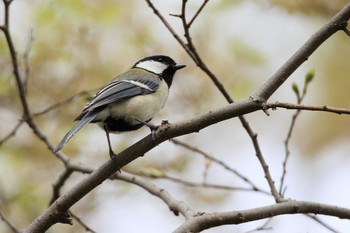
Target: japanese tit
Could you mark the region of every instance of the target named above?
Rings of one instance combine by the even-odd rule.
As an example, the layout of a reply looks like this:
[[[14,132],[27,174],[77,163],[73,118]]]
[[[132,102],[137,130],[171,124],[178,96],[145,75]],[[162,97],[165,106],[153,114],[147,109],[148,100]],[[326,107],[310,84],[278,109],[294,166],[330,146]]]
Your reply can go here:
[[[167,56],[161,55],[156,55],[147,57],[135,63],[131,69],[115,78],[94,95],[92,99],[86,105],[80,114],[75,120],[78,122],[63,138],[54,150],[54,153],[58,152],[77,132],[89,123],[96,123],[105,130],[108,142],[109,152],[112,159],[115,155],[110,144],[109,133],[113,133],[137,130],[144,125],[152,126],[148,122],[156,115],[165,104],[174,75],[176,71],[185,67],[185,65],[177,64],[174,60]]]

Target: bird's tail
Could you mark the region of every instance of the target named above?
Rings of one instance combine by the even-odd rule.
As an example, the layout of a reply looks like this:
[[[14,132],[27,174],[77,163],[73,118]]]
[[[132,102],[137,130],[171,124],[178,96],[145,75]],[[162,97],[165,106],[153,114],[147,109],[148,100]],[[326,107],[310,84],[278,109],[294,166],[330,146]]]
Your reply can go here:
[[[89,111],[91,112],[87,112],[85,116],[67,133],[56,147],[53,152],[56,153],[61,150],[66,143],[82,128],[87,124],[89,123],[96,117],[97,113],[96,111]]]

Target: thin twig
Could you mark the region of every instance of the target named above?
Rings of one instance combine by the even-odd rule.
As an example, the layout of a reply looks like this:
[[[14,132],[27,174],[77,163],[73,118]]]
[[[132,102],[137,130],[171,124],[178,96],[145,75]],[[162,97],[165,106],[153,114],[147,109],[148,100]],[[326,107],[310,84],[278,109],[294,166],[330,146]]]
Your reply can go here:
[[[296,104],[280,102],[274,102],[272,103],[265,103],[264,106],[265,107],[268,109],[284,108],[290,110],[303,110],[316,111],[333,113],[341,115],[342,114],[350,115],[350,109],[345,108],[341,108],[333,107],[325,105],[321,106],[314,105],[310,105]]]
[[[113,175],[115,176],[110,177],[111,179],[116,178],[130,183],[135,184],[141,187],[153,195],[157,196],[158,197],[165,202],[174,213],[177,217],[178,216],[180,212],[186,219],[188,219],[194,215],[195,215],[195,212],[188,206],[183,202],[179,201],[174,198],[167,192],[163,189],[161,189],[146,179],[143,178],[138,176],[132,175],[128,173],[124,172],[120,173],[118,172]]]
[[[24,54],[23,55],[23,61],[25,69],[24,70],[24,88],[27,94],[27,87],[30,74],[29,57],[32,48],[33,40],[33,32],[34,31],[30,30],[29,35],[29,39],[27,42]]]
[[[245,176],[236,170],[237,169],[232,168],[222,161],[212,156],[211,156],[198,148],[192,146],[188,144],[177,139],[171,139],[170,141],[177,145],[179,145],[183,147],[192,151],[200,154],[206,158],[216,163],[221,166],[228,171],[232,172],[234,174],[244,181],[245,182],[250,185],[252,189],[257,191],[260,190],[256,185]]]
[[[340,231],[339,231],[334,228],[330,226],[318,217],[314,215],[308,214],[304,214],[308,217],[312,219],[324,227],[328,230],[334,233],[340,233]]]
[[[183,26],[185,33],[185,37],[187,40],[187,44],[194,57],[197,64],[211,79],[222,94],[226,99],[229,104],[234,102],[222,84],[216,76],[207,66],[202,60],[196,49],[194,45],[189,31],[189,27],[187,27],[186,14],[186,6],[187,0],[183,0],[182,9],[181,13],[182,17]],[[261,165],[272,194],[277,202],[283,201],[283,198],[279,194],[275,186],[275,182],[274,182],[270,173],[269,168],[264,158],[257,138],[257,134],[253,131],[248,122],[244,116],[238,116],[239,120],[251,139],[254,148],[256,153],[256,157],[257,157]]]
[[[21,103],[23,111],[23,119],[28,125],[32,130],[35,135],[47,146],[50,151],[53,151],[54,147],[48,139],[39,129],[33,120],[30,109],[28,104],[24,85],[22,80],[23,80],[20,74],[16,50],[14,46],[13,40],[9,28],[9,7],[12,0],[3,0],[5,7],[5,24],[2,26],[0,28],[4,33],[11,58],[13,69],[13,74],[16,82]],[[54,155],[64,163],[69,159],[61,153],[57,153]]]
[[[52,185],[53,191],[51,201],[50,199],[49,205],[51,205],[60,195],[60,190],[63,186],[66,181],[72,174],[74,170],[72,168],[71,170],[69,166],[66,166],[63,173],[59,176],[58,180]]]
[[[209,1],[210,0],[204,0],[202,4],[193,17],[187,25],[188,28],[190,28],[193,23],[198,16],[204,8],[205,6]]]
[[[301,112],[301,110],[299,109],[293,114],[292,118],[288,131],[286,138],[284,142],[285,146],[285,158],[284,158],[282,167],[283,167],[282,175],[280,181],[280,185],[279,192],[281,196],[284,196],[284,192],[283,191],[284,187],[284,183],[287,172],[287,165],[290,154],[289,144],[293,131],[295,127],[296,121]],[[301,97],[298,93],[297,98],[297,104],[301,104],[304,99],[306,95],[308,86],[308,82],[305,82],[304,84],[303,91]]]
[[[350,30],[346,28],[344,28],[343,30],[350,38]]]
[[[232,186],[222,185],[206,183],[201,183],[188,181],[170,176],[166,174],[163,174],[163,176],[157,178],[164,179],[177,183],[181,184],[185,186],[197,188],[206,188],[217,189],[233,191],[258,192],[266,195],[270,195],[272,194],[268,192],[257,188],[234,187]]]
[[[4,138],[0,140],[0,146],[14,136],[15,136],[17,131],[23,123],[23,122],[21,119],[16,125]]]
[[[208,75],[208,76],[226,99],[229,104],[234,102],[222,84],[218,79],[215,74],[211,71],[203,61],[199,55],[192,41],[189,30],[188,24],[186,18],[186,6],[187,0],[183,0],[182,2],[181,17],[185,36],[187,43],[186,45],[182,40],[179,40],[178,34],[173,30],[169,24],[155,7],[149,0],[145,0],[152,9],[156,15],[163,23],[170,32],[178,41],[193,60],[202,71]],[[282,200],[275,186],[267,164],[264,158],[260,148],[259,143],[257,139],[257,135],[251,128],[247,120],[243,116],[239,116],[239,119],[250,137],[256,152],[256,155],[263,169],[264,173],[272,194],[277,202],[282,201]]]
[[[95,90],[91,90],[89,91],[82,91],[72,96],[55,103],[56,104],[51,105],[40,111],[33,113],[33,117],[36,117],[44,114],[62,106],[69,103],[78,97],[80,97]]]
[[[165,19],[158,10],[153,4],[150,0],[146,0],[147,3],[149,7],[153,10],[154,14],[158,16],[158,17],[162,22],[164,25],[173,36],[185,50],[187,53],[191,53],[190,52],[187,47],[185,43],[179,36],[175,31]]]
[[[0,217],[3,222],[5,222],[6,225],[10,228],[12,232],[17,233],[21,233],[21,231],[14,226],[8,219],[4,217],[3,213],[0,211]]]
[[[274,228],[270,227],[266,227],[269,225],[273,218],[268,218],[262,225],[254,229],[248,231],[245,233],[250,233],[262,231],[272,230]]]
[[[69,215],[81,225],[85,230],[85,232],[95,233],[97,232],[91,229],[91,228],[87,226],[87,224],[82,221],[78,216],[71,211],[69,211]]]

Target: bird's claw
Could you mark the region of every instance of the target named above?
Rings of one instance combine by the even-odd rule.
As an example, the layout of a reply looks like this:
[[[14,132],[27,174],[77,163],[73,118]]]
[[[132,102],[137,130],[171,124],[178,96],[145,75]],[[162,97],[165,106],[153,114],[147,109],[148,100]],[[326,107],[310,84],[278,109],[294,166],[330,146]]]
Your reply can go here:
[[[159,127],[160,126],[156,126],[152,125],[152,127],[150,127],[152,139],[154,142],[156,137],[156,132]]]
[[[109,152],[110,158],[115,164],[116,160],[116,156],[117,157],[115,153],[112,151]]]

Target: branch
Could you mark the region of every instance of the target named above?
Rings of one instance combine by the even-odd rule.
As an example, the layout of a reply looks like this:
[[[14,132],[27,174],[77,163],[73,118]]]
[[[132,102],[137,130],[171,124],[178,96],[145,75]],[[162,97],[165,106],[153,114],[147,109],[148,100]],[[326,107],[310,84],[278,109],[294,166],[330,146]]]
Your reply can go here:
[[[204,230],[219,226],[231,224],[239,224],[272,217],[281,215],[290,214],[305,214],[309,213],[325,215],[337,217],[344,219],[350,219],[350,209],[310,202],[294,201],[287,201],[289,202],[279,203],[272,205],[248,210],[209,214],[203,214],[195,216],[187,221],[173,232],[176,233],[199,232]]]
[[[190,28],[193,23],[198,16],[204,8],[205,6],[209,1],[210,0],[204,0],[202,4],[193,17],[187,25],[188,28]]]
[[[161,125],[156,132],[154,136],[149,135],[118,154],[115,160],[109,160],[102,165],[95,171],[61,196],[42,214],[32,222],[26,231],[27,233],[44,232],[54,224],[58,222],[66,222],[66,214],[69,208],[96,187],[124,166],[137,158],[142,156],[149,151],[161,143],[165,141],[178,136],[200,131],[202,129],[218,122],[261,109],[262,106],[253,101],[248,100],[234,103],[194,118],[188,121],[172,124]]]
[[[279,192],[281,196],[284,196],[284,191],[287,187],[284,187],[284,183],[287,172],[287,163],[290,156],[290,152],[289,145],[292,134],[295,127],[296,121],[301,112],[300,108],[293,114],[292,118],[287,134],[286,138],[284,142],[285,146],[285,156],[282,167],[283,167],[282,175],[281,175]],[[293,86],[293,90],[295,91],[297,98],[297,104],[301,104],[305,97],[308,89],[309,84],[313,78],[314,76],[314,71],[307,73],[304,83],[303,91],[301,95],[300,94],[298,86],[294,82]]]
[[[158,188],[157,186],[145,179],[141,177],[129,174],[125,172],[121,172],[123,173],[115,173],[111,178],[111,179],[116,178],[130,183],[135,184],[141,187],[147,191],[151,194],[158,197],[166,203],[169,207],[172,212],[177,216],[178,216],[180,212],[186,219],[188,219],[194,215],[195,213],[192,209],[183,202],[177,200],[171,196],[168,192],[163,189]]]
[[[264,83],[256,93],[252,95],[252,98],[258,101],[262,102],[266,102],[271,96],[289,77],[297,68],[307,60],[315,50],[331,36],[335,33],[340,30],[345,30],[348,24],[347,22],[350,17],[350,2],[339,12],[326,24],[310,37],[310,39],[305,43],[302,46],[275,74],[273,74],[271,78]]]
[[[256,191],[260,191],[266,193],[266,191],[264,191],[258,188],[253,182],[249,180],[249,178],[245,176],[233,168],[232,168],[222,161],[213,157],[199,149],[192,146],[179,140],[175,139],[171,139],[171,143],[172,142],[177,145],[179,145],[192,151],[200,154],[206,158],[216,163],[221,166],[228,171],[232,172],[234,174],[244,181],[245,182],[250,185],[252,189]]]
[[[17,233],[21,233],[21,231],[14,226],[11,222],[7,220],[7,217],[6,219],[0,210],[0,219],[4,222],[5,222],[6,225],[10,228],[12,232]]]
[[[350,113],[350,109],[343,108],[331,107],[326,105],[320,106],[312,105],[308,105],[296,104],[280,102],[275,102],[273,103],[266,103],[264,104],[264,108],[268,109],[272,109],[274,110],[278,108],[284,108],[290,110],[303,110],[316,111],[333,113],[340,114],[338,115],[344,114],[349,115]]]
[[[69,210],[69,215],[76,221],[84,228],[85,232],[96,233],[95,231],[88,226],[76,215],[70,211]]]
[[[0,146],[12,137],[15,136],[15,135],[17,131],[23,123],[24,122],[20,120],[17,124],[5,137],[0,140]]]
[[[16,52],[11,34],[9,28],[9,10],[10,4],[14,1],[10,0],[3,0],[4,5],[5,17],[5,21],[4,25],[0,26],[0,30],[2,30],[5,36],[6,40],[9,50],[11,58],[13,68],[13,72],[20,98],[21,103],[23,110],[23,121],[25,121],[32,130],[35,135],[48,147],[50,151],[53,151],[54,147],[50,141],[47,138],[39,129],[33,120],[29,107],[27,100],[24,83],[23,84],[23,79],[20,75],[18,61]],[[55,156],[58,157],[64,164],[68,159],[61,153],[56,153]]]
[[[157,178],[169,180],[183,185],[188,187],[205,188],[219,189],[231,191],[241,191],[250,192],[252,191],[261,193],[267,195],[272,195],[268,192],[260,189],[251,188],[235,187],[231,186],[221,185],[206,183],[197,183],[184,180],[168,176],[169,175],[164,174],[163,176]]]
[[[178,123],[171,125],[161,125],[155,134],[154,139],[149,135],[118,154],[115,161],[109,160],[59,198],[27,228],[26,232],[44,232],[57,222],[63,221],[68,209],[93,189],[99,185],[122,167],[149,151],[159,144],[171,138],[195,132],[224,120],[250,113],[262,109],[262,102],[264,102],[271,96],[296,68],[302,64],[304,57],[298,58],[300,54],[310,54],[323,42],[332,34],[338,30],[342,30],[346,22],[350,16],[350,3],[345,8],[334,17],[326,26],[322,28],[315,34],[321,37],[314,36],[297,53],[286,64],[290,64],[290,68],[285,65],[266,83],[255,93],[251,99],[237,102],[215,110],[211,111],[206,114],[196,117],[188,121]],[[235,221],[242,222],[242,212],[245,221],[251,221],[263,218],[267,216],[292,213],[315,213],[341,217],[342,218],[350,218],[350,210],[335,207],[316,204],[300,202],[279,203],[272,207],[259,209],[265,214],[257,216],[256,214],[252,215],[256,210],[237,212],[233,213],[239,213]],[[259,145],[253,145],[258,153],[261,148],[255,148]],[[213,220],[209,219],[209,223],[213,226]],[[281,70],[285,70],[286,74],[281,74]],[[256,142],[256,136],[251,139]],[[268,169],[265,163],[264,169]],[[225,218],[225,214],[219,215]],[[229,224],[229,221],[223,224]],[[208,217],[208,215],[203,216]]]
[[[178,16],[182,21],[185,37],[187,41],[186,45],[183,41],[178,40],[180,44],[184,47],[186,51],[200,69],[211,79],[214,84],[226,99],[228,103],[233,103],[233,100],[222,84],[216,76],[208,67],[201,58],[196,49],[193,43],[192,39],[190,35],[189,28],[186,18],[186,8],[187,0],[182,0],[182,6],[181,15]],[[276,202],[283,201],[277,190],[275,186],[267,164],[264,158],[260,148],[256,133],[251,129],[247,120],[243,116],[239,116],[239,120],[251,139],[253,145],[256,152],[256,155],[263,169],[264,174]],[[155,13],[169,30],[174,37],[178,39],[179,37],[176,33],[169,25],[159,12],[152,4],[150,0],[146,0]]]
[[[78,97],[80,97],[96,90],[92,90],[88,91],[81,91],[76,94],[75,94],[72,96],[55,103],[55,104],[52,105],[47,107],[44,109],[38,112],[35,112],[33,115],[33,117],[36,117],[47,113],[55,109],[72,102],[72,101]]]

